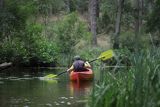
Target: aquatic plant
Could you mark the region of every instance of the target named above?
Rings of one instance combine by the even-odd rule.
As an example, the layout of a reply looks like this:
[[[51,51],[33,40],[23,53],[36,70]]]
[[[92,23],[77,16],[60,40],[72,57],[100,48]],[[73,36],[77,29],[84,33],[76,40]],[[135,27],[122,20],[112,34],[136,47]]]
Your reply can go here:
[[[105,72],[103,75],[103,81],[96,84],[94,86],[89,104],[92,107],[159,107],[160,105],[160,71],[160,49],[153,49],[151,50],[142,50],[141,52],[137,52],[133,53],[130,55],[132,67],[130,67],[130,69],[125,68],[119,69],[116,73],[114,72],[105,70]]]

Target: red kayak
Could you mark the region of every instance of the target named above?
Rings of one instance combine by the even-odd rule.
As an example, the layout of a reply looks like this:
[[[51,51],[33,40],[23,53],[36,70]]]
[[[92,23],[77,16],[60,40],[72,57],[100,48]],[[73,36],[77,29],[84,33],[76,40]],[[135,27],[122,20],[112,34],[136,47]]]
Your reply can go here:
[[[70,74],[70,80],[75,81],[79,81],[88,80],[92,80],[93,78],[93,71],[91,69],[87,69],[89,70],[78,72],[72,71]]]

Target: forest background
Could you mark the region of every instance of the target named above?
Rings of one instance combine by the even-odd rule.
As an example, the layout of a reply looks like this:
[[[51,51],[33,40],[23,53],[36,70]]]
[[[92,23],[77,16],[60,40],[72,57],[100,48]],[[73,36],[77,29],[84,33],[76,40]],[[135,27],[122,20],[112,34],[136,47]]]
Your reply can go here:
[[[160,1],[158,0],[89,0],[24,0],[0,0],[0,43],[0,63],[7,62],[12,62],[17,65],[34,66],[45,66],[45,64],[48,66],[63,65],[64,61],[61,60],[63,56],[70,55],[66,57],[70,59],[72,55],[79,53],[87,60],[96,56],[98,52],[112,48],[116,49],[134,51],[148,48],[157,47],[159,46],[160,24]]]
[[[71,65],[73,56],[77,54],[81,55],[84,60],[90,60],[97,57],[100,53],[109,49],[113,49],[115,53],[115,57],[107,61],[102,64],[98,61],[94,63],[94,69],[101,66],[101,80],[94,84],[91,96],[88,101],[89,107],[144,107],[160,107],[160,101],[160,50],[159,48],[160,44],[160,0],[0,0],[0,63],[11,62],[16,66],[39,67],[50,67],[48,66],[56,67],[68,67]],[[104,69],[108,66],[112,67],[106,69]]]

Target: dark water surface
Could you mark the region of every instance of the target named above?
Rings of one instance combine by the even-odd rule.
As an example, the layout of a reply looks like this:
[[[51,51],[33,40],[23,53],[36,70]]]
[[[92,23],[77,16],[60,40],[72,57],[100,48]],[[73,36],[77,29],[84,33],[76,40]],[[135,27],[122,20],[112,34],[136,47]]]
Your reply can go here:
[[[69,81],[69,78],[67,74],[61,75],[58,79],[50,80],[45,80],[40,78],[51,73],[53,74],[57,74],[58,72],[62,72],[65,70],[61,69],[57,70],[37,69],[20,69],[14,68],[7,71],[0,72],[0,107],[84,107],[87,103],[88,98],[91,91],[92,86],[92,82],[84,82],[80,84],[79,84]]]

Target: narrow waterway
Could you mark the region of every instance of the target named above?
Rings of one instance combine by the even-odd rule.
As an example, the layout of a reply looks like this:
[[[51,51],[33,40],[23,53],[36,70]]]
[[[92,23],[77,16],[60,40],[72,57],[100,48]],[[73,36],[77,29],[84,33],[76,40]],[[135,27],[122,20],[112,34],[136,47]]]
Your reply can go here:
[[[27,69],[13,68],[15,69],[11,69],[4,72],[0,72],[0,107],[84,107],[87,103],[88,98],[91,91],[92,85],[92,81],[84,82],[80,84],[79,84],[69,81],[69,77],[68,77],[67,73],[63,75],[59,76],[59,78],[51,80],[45,80],[40,78],[42,77],[49,74],[57,74],[58,72],[62,72],[65,70],[61,69],[52,70],[44,69]]]

